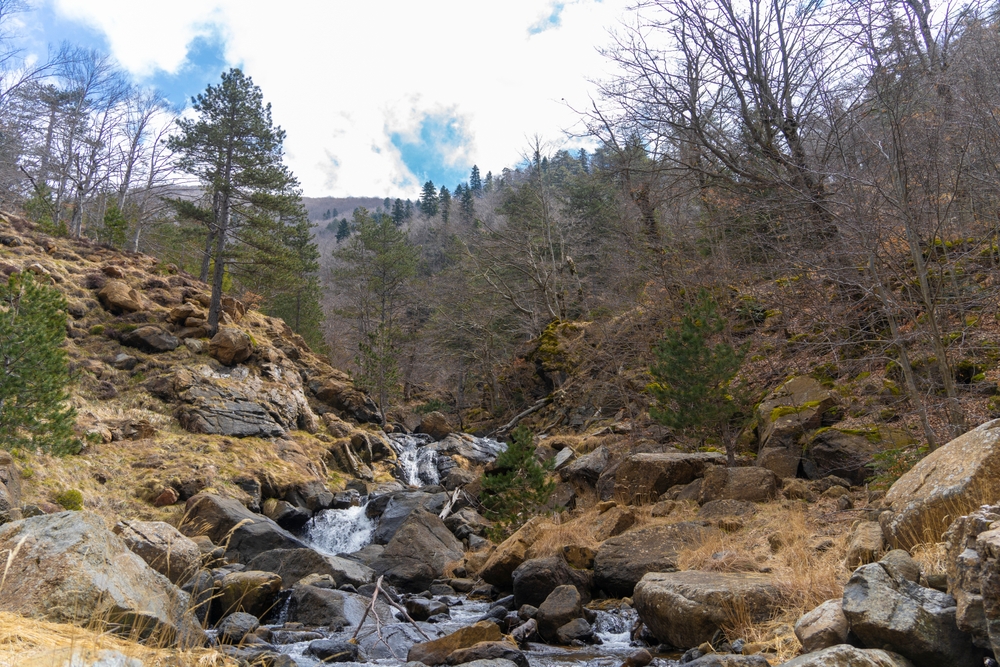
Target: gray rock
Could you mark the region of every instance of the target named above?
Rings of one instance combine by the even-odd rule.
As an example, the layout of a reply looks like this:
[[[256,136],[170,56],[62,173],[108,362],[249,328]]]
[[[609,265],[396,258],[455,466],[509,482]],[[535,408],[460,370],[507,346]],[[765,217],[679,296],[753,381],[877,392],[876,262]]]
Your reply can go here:
[[[263,618],[277,609],[282,582],[281,577],[274,573],[254,570],[227,573],[222,579],[219,586],[220,595],[219,604],[224,615],[241,611]]]
[[[513,644],[508,641],[487,641],[477,643],[470,647],[459,649],[449,654],[445,662],[449,665],[459,665],[480,664],[486,662],[501,661],[505,663],[512,663],[518,667],[529,667],[529,663],[525,655]]]
[[[235,558],[245,564],[262,552],[278,549],[308,549],[305,544],[264,516],[253,513],[237,501],[212,494],[203,494],[194,495],[187,501],[184,518],[179,527],[180,532],[187,536],[206,535],[216,544],[227,544],[227,557]]]
[[[315,657],[325,663],[334,662],[358,662],[359,650],[358,645],[347,642],[328,640],[318,640],[310,643],[305,652]]]
[[[562,480],[580,486],[594,487],[608,464],[610,456],[609,450],[605,446],[600,446],[593,451],[574,460],[558,471]]]
[[[579,592],[583,603],[590,602],[593,576],[589,570],[578,570],[570,567],[564,558],[560,556],[526,560],[512,573],[515,608],[527,604],[540,607],[548,597],[556,588],[566,585],[574,586]]]
[[[0,553],[19,553],[10,563],[0,595],[0,609],[29,617],[85,625],[102,618],[117,624],[126,635],[131,629],[163,644],[202,645],[206,639],[197,620],[189,610],[189,597],[170,583],[167,578],[151,569],[140,557],[130,551],[122,539],[112,533],[96,515],[81,511],[38,516],[0,526]]]
[[[378,511],[379,522],[371,540],[376,544],[387,545],[414,511],[421,509],[437,514],[449,500],[448,494],[444,493],[432,494],[416,491],[404,491],[381,497],[376,502],[380,504],[385,503],[382,510]],[[371,502],[368,508],[373,508]]]
[[[801,656],[784,663],[779,667],[913,667],[912,663],[901,655],[880,649],[861,649],[845,644],[841,644]]]
[[[721,500],[732,500],[754,502],[761,502],[776,498],[778,490],[777,477],[772,471],[762,467],[730,467],[714,466],[705,472],[699,492],[698,502],[703,505],[707,502]]]
[[[301,528],[308,522],[312,515],[310,511],[299,508],[284,500],[269,499],[263,503],[263,514],[274,521],[282,528],[286,530],[297,530]]]
[[[147,325],[138,328],[123,335],[121,339],[122,344],[139,349],[146,352],[152,353],[165,352],[175,350],[180,344],[180,339],[157,326]]]
[[[594,563],[595,587],[614,597],[625,597],[631,595],[637,583],[649,572],[675,572],[679,550],[696,547],[707,539],[722,535],[718,529],[691,522],[675,524],[651,526],[637,529],[607,540],[598,549]]]
[[[848,567],[854,568],[876,561],[882,555],[885,545],[881,526],[877,522],[869,521],[860,521],[853,529],[848,545],[845,563]]]
[[[311,574],[329,575],[335,580],[337,587],[348,584],[358,587],[374,581],[374,572],[363,564],[346,558],[323,555],[312,549],[303,548],[299,549],[278,549],[260,553],[247,563],[247,568],[279,573],[287,586],[293,585],[301,579]]]
[[[769,663],[763,656],[758,655],[709,654],[686,663],[687,667],[768,667]]]
[[[408,614],[416,621],[424,621],[433,616],[440,614],[444,614],[450,616],[450,611],[447,605],[438,601],[421,598],[411,598],[406,601],[405,606]]]
[[[556,642],[561,645],[569,645],[577,641],[587,643],[591,643],[594,638],[594,634],[593,629],[589,622],[582,618],[576,618],[559,627],[556,632]]]
[[[166,576],[172,582],[181,586],[201,568],[202,554],[197,544],[182,534],[175,527],[163,522],[133,521],[120,521],[112,530],[125,541],[129,549],[138,555],[156,571]]]
[[[955,618],[956,606],[952,596],[892,576],[887,567],[880,562],[858,567],[844,588],[843,610],[851,629],[866,646],[876,646],[895,651],[909,659],[918,667],[938,667],[943,664],[956,665],[981,664],[981,656],[974,647],[970,637],[958,629]]]
[[[718,453],[694,453],[672,452],[659,454],[653,453],[634,454],[621,463],[615,472],[614,493],[615,498],[627,498],[632,503],[649,503],[655,501],[672,486],[689,483],[705,474],[706,469],[714,465],[724,465],[726,456]]]
[[[300,583],[293,587],[288,609],[288,619],[309,626],[325,626],[335,630],[357,626],[364,614],[368,602],[361,596],[340,591]],[[379,604],[377,608],[380,612],[380,617],[387,619],[390,615],[383,604]]]
[[[257,617],[251,614],[243,612],[236,612],[227,616],[218,626],[218,637],[220,642],[226,644],[239,644],[249,634],[255,631],[259,626],[259,622]]]
[[[571,585],[562,585],[555,588],[538,608],[534,616],[539,634],[545,641],[554,641],[558,639],[557,632],[560,627],[575,619],[583,617],[583,600],[577,588]],[[521,609],[530,608],[530,605],[522,605]]]
[[[807,653],[846,643],[849,631],[848,624],[843,612],[841,598],[836,598],[825,602],[805,614],[795,623],[794,630],[796,636],[802,645],[802,651]]]
[[[372,564],[372,568],[377,574],[385,576],[387,582],[405,591],[419,592],[427,589],[435,579],[441,579],[449,563],[459,560],[464,556],[463,546],[437,516],[421,509],[412,512],[390,541],[383,552]]]

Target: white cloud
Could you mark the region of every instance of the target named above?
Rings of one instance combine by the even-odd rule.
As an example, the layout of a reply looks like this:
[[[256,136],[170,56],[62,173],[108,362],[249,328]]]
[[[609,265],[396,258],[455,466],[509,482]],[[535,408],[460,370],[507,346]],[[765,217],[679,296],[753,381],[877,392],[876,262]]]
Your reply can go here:
[[[275,120],[287,130],[288,161],[309,195],[416,195],[418,185],[388,138],[392,132],[415,134],[421,118],[450,110],[463,122],[471,143],[450,157],[460,164],[476,162],[484,171],[514,164],[535,132],[553,140],[579,120],[563,101],[585,107],[590,86],[586,79],[598,77],[607,66],[596,49],[608,43],[607,29],[615,26],[628,0],[573,0],[562,4],[558,25],[533,34],[530,29],[552,16],[555,2],[535,0],[508,0],[502,3],[459,0],[359,2],[351,1],[173,0],[168,6],[122,0],[52,0],[63,15],[102,30],[118,60],[140,78],[159,69],[174,73],[183,65],[187,46],[196,36],[217,32],[225,38],[227,61],[242,64],[272,104]]]

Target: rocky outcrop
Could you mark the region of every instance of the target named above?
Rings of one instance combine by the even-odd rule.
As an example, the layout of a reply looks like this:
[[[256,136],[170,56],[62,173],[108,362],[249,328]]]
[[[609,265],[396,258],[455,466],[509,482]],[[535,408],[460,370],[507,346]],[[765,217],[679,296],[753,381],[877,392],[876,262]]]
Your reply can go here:
[[[756,467],[726,467],[716,466],[706,471],[699,491],[698,502],[703,505],[707,502],[721,500],[736,500],[752,502],[761,502],[773,499],[777,496],[778,486],[777,476],[769,469]]]
[[[1000,478],[1000,420],[992,420],[960,436],[930,453],[896,481],[886,494],[884,505],[890,510],[881,514],[879,519],[887,541],[894,547],[909,548],[917,543],[937,543],[954,518],[975,508],[999,500],[995,480]]]
[[[374,581],[374,572],[364,565],[350,559],[323,555],[312,549],[306,548],[298,549],[279,549],[262,552],[250,560],[247,564],[248,569],[272,572],[281,576],[286,586],[291,586],[300,580],[310,575],[328,575],[335,581],[337,586],[350,585],[358,587]]]
[[[177,585],[182,585],[200,569],[202,561],[202,554],[197,544],[182,534],[175,527],[163,522],[148,522],[133,520],[118,522],[112,530],[122,538],[130,550],[137,554],[151,567]]]
[[[407,655],[407,662],[421,662],[430,667],[446,663],[448,656],[458,650],[468,648],[480,642],[487,641],[498,641],[502,638],[499,626],[490,621],[480,621],[473,625],[462,628],[455,632],[435,640],[416,644],[411,647]]]
[[[131,633],[163,644],[202,645],[206,639],[197,620],[189,610],[189,598],[127,547],[124,541],[107,529],[100,517],[84,512],[64,512],[56,514],[37,516],[0,526],[0,553],[12,554],[0,594],[0,609],[30,617],[85,625],[104,620],[127,634]]]
[[[671,452],[659,454],[653,453],[635,454],[626,458],[616,470],[614,484],[614,494],[616,498],[626,499],[630,504],[639,504],[655,502],[659,496],[675,485],[687,484],[704,475],[707,468],[714,465],[725,465],[725,458],[723,454],[709,452],[697,453]]]
[[[909,659],[918,667],[938,667],[943,664],[956,665],[968,665],[981,664],[982,656],[976,651],[969,636],[958,629],[956,622],[956,606],[954,597],[939,591],[922,587],[908,580],[895,577],[883,562],[862,566],[856,570],[844,588],[843,611],[852,631],[868,647],[879,647],[897,652]]]
[[[706,540],[723,534],[717,529],[692,522],[684,522],[676,524],[651,526],[631,531],[605,541],[598,549],[594,561],[595,587],[614,597],[624,597],[632,595],[635,585],[649,572],[671,572],[677,570],[677,555],[683,549],[696,547]]]
[[[464,554],[463,546],[436,515],[420,509],[413,512],[389,542],[382,554],[370,565],[377,574],[385,577],[386,581],[403,590],[417,592],[426,590],[434,580],[442,577],[449,564],[462,558]]]
[[[518,607],[525,604],[539,607],[556,588],[567,585],[576,587],[584,603],[590,601],[593,575],[589,570],[578,570],[571,567],[562,556],[550,557],[527,560],[512,572],[512,580],[515,602]]]
[[[189,537],[204,535],[210,538],[213,543],[227,546],[226,555],[245,563],[259,554],[276,549],[305,549],[306,545],[266,517],[253,513],[237,501],[212,494],[199,494],[187,500],[184,518],[179,527],[180,532]]]
[[[846,644],[842,644],[794,658],[790,661],[784,663],[779,667],[913,667],[912,663],[901,655],[889,651],[878,649],[861,649]]]
[[[803,376],[790,379],[772,392],[758,405],[757,412],[761,449],[757,458],[757,465],[771,470],[780,478],[791,478],[797,475],[802,455],[799,439],[808,431],[818,429],[823,425],[824,416],[837,405],[836,396],[813,378]]]
[[[983,585],[992,586],[1000,594],[1000,571],[995,550],[990,547],[995,540],[991,528],[1000,518],[1000,506],[984,506],[974,513],[960,517],[953,522],[944,536],[946,559],[947,591],[956,599],[956,623],[961,630],[970,634],[975,644],[981,648],[1000,647],[1000,633],[997,633],[996,641],[991,643],[990,625],[987,621],[984,604]],[[998,619],[1000,615],[994,610],[993,618]],[[982,545],[977,539],[983,534]],[[991,600],[991,609],[996,606]]]
[[[382,415],[376,403],[369,396],[355,388],[353,384],[345,374],[340,374],[324,379],[318,379],[310,381],[309,388],[317,400],[349,416],[362,423],[382,423]]]
[[[745,573],[721,573],[694,571],[683,571],[670,573],[649,573],[636,585],[633,597],[640,619],[657,640],[684,649],[694,647],[711,640],[714,634],[728,622],[734,609],[740,609],[742,614],[756,622],[764,621],[780,608],[781,598],[779,584],[768,575]]]

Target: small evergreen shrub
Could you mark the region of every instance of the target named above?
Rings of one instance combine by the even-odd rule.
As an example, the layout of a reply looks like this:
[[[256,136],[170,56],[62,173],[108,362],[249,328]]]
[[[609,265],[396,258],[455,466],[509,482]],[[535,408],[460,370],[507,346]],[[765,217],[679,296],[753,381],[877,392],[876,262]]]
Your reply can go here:
[[[56,502],[66,510],[78,511],[83,509],[83,497],[81,491],[74,489],[69,489],[59,493],[56,497]]]
[[[531,431],[524,427],[518,427],[511,434],[507,449],[495,461],[493,470],[483,476],[481,498],[485,516],[494,523],[487,533],[492,540],[499,542],[517,530],[548,501],[555,487],[555,482],[547,478],[552,463],[540,464],[535,457],[535,448]]]

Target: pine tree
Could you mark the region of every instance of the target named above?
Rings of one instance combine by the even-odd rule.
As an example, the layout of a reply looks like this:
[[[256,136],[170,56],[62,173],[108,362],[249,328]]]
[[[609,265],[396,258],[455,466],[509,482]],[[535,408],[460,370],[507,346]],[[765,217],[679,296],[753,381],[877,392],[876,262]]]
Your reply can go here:
[[[484,188],[484,193],[488,194],[493,191],[495,183],[493,176],[491,171],[488,171],[485,179]]]
[[[438,211],[438,198],[437,191],[432,181],[428,180],[423,187],[420,203],[420,208],[423,214],[427,217],[432,217],[436,215]]]
[[[36,449],[55,454],[79,453],[82,445],[74,433],[75,411],[67,404],[70,375],[66,354],[60,346],[66,335],[66,302],[57,290],[36,283],[31,272],[11,276],[6,285],[0,286],[0,433],[0,447]]]
[[[342,218],[339,223],[336,234],[336,240],[338,244],[340,243],[349,237],[351,233],[350,224],[346,218]]]
[[[745,348],[735,348],[724,340],[711,345],[711,340],[722,335],[726,322],[717,312],[717,305],[706,289],[701,289],[694,304],[687,305],[678,328],[668,328],[654,349],[656,360],[649,369],[654,381],[647,387],[656,401],[649,414],[664,425],[705,441],[709,436],[720,436],[725,446],[729,465],[735,464],[735,443],[740,431],[739,420],[746,411],[744,391],[732,382],[743,361]]]
[[[401,226],[407,217],[405,208],[401,199],[397,198],[394,202],[392,208],[392,216],[393,220],[397,226]]]
[[[408,198],[405,202],[404,210],[405,214],[405,219],[411,219],[413,216],[413,208],[414,210],[413,204]]]
[[[270,104],[264,105],[261,90],[237,68],[223,74],[221,84],[210,86],[195,98],[192,105],[197,117],[177,121],[181,132],[169,139],[169,146],[178,156],[178,165],[181,170],[198,178],[212,201],[198,212],[190,202],[176,201],[175,205],[189,216],[209,221],[203,272],[207,273],[210,259],[214,267],[211,280],[212,292],[208,321],[210,333],[214,335],[219,323],[223,282],[233,245],[241,244],[241,235],[250,234],[262,238],[275,219],[292,211],[300,201],[297,182],[284,165],[282,145],[285,135],[281,128],[273,125]]]
[[[469,187],[475,196],[480,196],[482,193],[483,185],[479,169],[477,165],[474,165],[471,170],[469,182]]]
[[[551,462],[546,465],[540,464],[535,457],[535,447],[532,433],[522,425],[513,431],[506,450],[497,457],[491,470],[482,476],[480,500],[484,508],[484,515],[494,523],[488,533],[492,539],[499,542],[519,528],[548,501],[555,487],[555,482],[548,478]]]
[[[474,218],[475,212],[475,205],[473,192],[470,187],[465,187],[462,191],[460,202],[461,216],[463,221],[470,224]]]
[[[439,193],[439,206],[443,222],[447,223],[449,220],[452,197],[447,187],[442,186]]]

